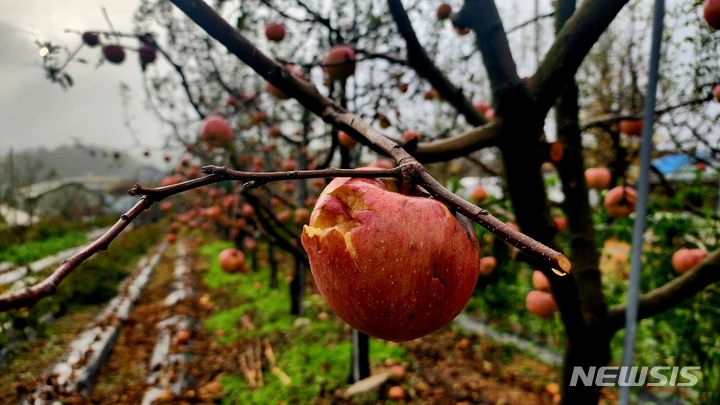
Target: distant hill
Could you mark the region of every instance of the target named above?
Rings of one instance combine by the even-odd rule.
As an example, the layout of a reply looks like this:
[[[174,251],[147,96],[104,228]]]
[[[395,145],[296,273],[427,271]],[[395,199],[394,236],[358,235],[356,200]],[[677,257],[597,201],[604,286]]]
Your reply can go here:
[[[121,155],[116,159],[111,151],[96,147],[87,147],[63,146],[51,150],[40,148],[13,153],[13,171],[17,187],[48,179],[88,176],[110,176],[142,182],[152,182],[163,176],[163,171],[155,166],[126,155]],[[7,154],[0,157],[0,183],[7,183],[10,167]]]

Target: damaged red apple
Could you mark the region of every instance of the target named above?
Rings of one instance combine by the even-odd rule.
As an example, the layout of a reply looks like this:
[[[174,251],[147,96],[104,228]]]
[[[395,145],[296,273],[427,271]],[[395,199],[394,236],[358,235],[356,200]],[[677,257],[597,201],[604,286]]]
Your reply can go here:
[[[308,255],[314,279],[321,293],[333,311],[349,325],[377,338],[396,341],[410,340],[431,333],[451,321],[464,308],[472,293],[478,277],[480,252],[476,237],[466,219],[454,216],[444,204],[432,199],[398,193],[395,181],[388,179],[359,179],[339,178],[333,180],[322,193],[302,234],[302,243]]]

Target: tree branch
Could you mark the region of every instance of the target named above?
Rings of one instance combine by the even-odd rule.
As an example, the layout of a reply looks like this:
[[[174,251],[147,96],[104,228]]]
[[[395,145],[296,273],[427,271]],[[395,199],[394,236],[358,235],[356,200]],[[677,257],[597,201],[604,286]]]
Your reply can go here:
[[[455,135],[449,138],[441,139],[429,142],[419,143],[413,153],[413,154],[419,161],[427,163],[442,161],[465,156],[473,152],[486,147],[496,146],[499,126],[497,119],[486,125],[474,128],[466,132]]]
[[[478,126],[487,123],[486,118],[476,110],[472,104],[463,94],[462,90],[454,85],[439,69],[425,51],[418,39],[407,14],[400,0],[388,0],[388,6],[399,32],[406,42],[407,61],[410,66],[422,77],[429,81],[432,86],[437,90],[441,97],[453,106],[456,110],[462,114],[471,125]]]
[[[461,10],[453,16],[453,23],[460,27],[470,27],[476,34],[476,43],[482,55],[484,64],[490,81],[495,103],[497,104],[505,89],[516,87],[520,82],[514,59],[511,52],[505,31],[496,6],[494,0],[466,0]]]
[[[553,105],[562,88],[573,78],[577,70],[592,47],[628,1],[629,0],[585,0],[561,29],[530,82],[531,96],[540,113],[546,113]]]
[[[705,260],[689,271],[675,278],[664,285],[648,292],[640,296],[638,311],[638,320],[646,319],[663,312],[676,306],[686,299],[690,298],[712,284],[720,281],[720,249],[709,255]],[[613,332],[621,329],[625,323],[625,304],[611,307],[608,314],[608,325]]]

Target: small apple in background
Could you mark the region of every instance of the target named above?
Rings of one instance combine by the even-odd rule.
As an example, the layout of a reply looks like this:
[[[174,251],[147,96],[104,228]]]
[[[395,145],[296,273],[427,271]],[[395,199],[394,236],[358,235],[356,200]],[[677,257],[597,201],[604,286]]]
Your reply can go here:
[[[305,199],[304,203],[305,207],[312,209],[315,205],[317,202],[317,198],[313,196],[309,196]]]
[[[316,285],[332,310],[349,325],[372,336],[388,340],[401,341],[413,339],[435,331],[449,322],[463,309],[472,294],[478,277],[480,251],[474,231],[465,218],[456,218],[445,205],[433,199],[410,196],[398,193],[396,182],[388,179],[361,179],[335,178],[322,192],[302,235],[302,243],[307,253]]]
[[[704,172],[707,168],[706,164],[702,162],[697,162],[695,166],[696,166],[696,170],[699,172]]]
[[[234,138],[233,130],[225,119],[217,115],[213,115],[208,117],[204,120],[200,130],[200,138],[211,147],[223,147],[231,144]]]
[[[392,386],[388,391],[388,398],[394,401],[402,401],[405,399],[406,395],[404,388],[401,386]]]
[[[567,229],[567,220],[565,217],[559,216],[554,216],[553,219],[554,224],[557,231],[561,232]]]
[[[156,60],[157,54],[157,49],[155,46],[145,43],[139,47],[138,53],[141,63],[145,65],[152,63]]]
[[[471,200],[478,202],[481,202],[485,200],[488,196],[489,195],[487,191],[483,186],[479,185],[478,185],[473,188],[473,189],[470,195]]]
[[[551,143],[549,148],[548,155],[550,161],[554,163],[559,163],[562,159],[564,155],[564,146],[560,141],[556,141]]]
[[[267,25],[265,29],[265,34],[267,39],[271,41],[278,42],[282,41],[286,34],[286,30],[285,25],[281,22],[272,22]]]
[[[489,108],[485,113],[484,115],[487,121],[493,121],[495,117],[495,109],[493,108]]]
[[[189,330],[185,329],[181,329],[176,332],[175,337],[175,341],[180,344],[184,344],[188,342],[189,341],[191,337],[191,333]]]
[[[354,74],[356,66],[356,55],[354,49],[347,45],[337,45],[330,49],[323,61],[323,69],[327,75],[332,80],[343,80]]]
[[[352,149],[357,143],[357,141],[349,135],[343,131],[339,131],[338,134],[338,140],[341,145],[348,149]]]
[[[248,237],[243,238],[243,247],[248,250],[251,251],[255,250],[257,247],[257,241],[253,238],[248,236]]]
[[[691,249],[683,248],[675,252],[672,257],[671,262],[673,268],[678,274],[682,274],[688,271],[704,260],[708,254],[702,249]]]
[[[474,108],[481,114],[484,115],[490,108],[490,107],[487,103],[480,101],[474,104]]]
[[[479,271],[482,276],[487,276],[491,275],[497,266],[497,259],[492,256],[487,256],[480,259],[480,264]]]
[[[294,221],[296,225],[302,225],[307,223],[310,217],[311,213],[307,208],[302,207],[296,209],[294,215]]]
[[[276,214],[276,218],[278,221],[283,223],[288,222],[293,215],[291,210],[289,209],[285,209],[280,211]]]
[[[241,215],[245,217],[250,217],[254,215],[255,215],[255,211],[252,205],[245,203],[241,208]]]
[[[643,127],[643,119],[622,119],[619,123],[619,128],[620,132],[628,135],[637,136],[641,135]]]
[[[105,59],[114,64],[119,64],[123,62],[125,58],[125,52],[122,46],[113,44],[103,46],[102,51]]]
[[[82,35],[82,39],[85,44],[91,47],[94,47],[98,45],[100,41],[97,33],[88,31],[89,32],[84,32]]]
[[[548,278],[542,272],[538,270],[534,270],[532,274],[532,285],[536,290],[549,293],[551,290],[550,282]]]
[[[449,4],[445,3],[441,3],[437,8],[436,11],[436,17],[440,20],[445,20],[447,19],[451,16],[452,12],[452,8]]]
[[[278,137],[282,136],[282,132],[280,128],[276,126],[273,125],[268,128],[268,135],[272,137]]]
[[[281,99],[287,99],[288,97],[284,92],[270,83],[266,81],[266,89],[270,94],[276,98]],[[297,66],[289,64],[283,65],[287,71],[292,75],[298,78],[303,78],[304,74],[302,70],[300,70]]]
[[[619,186],[609,190],[604,199],[604,205],[608,213],[612,217],[621,217],[628,216],[634,211],[637,198],[637,193],[634,188],[625,186]]]
[[[606,189],[611,184],[612,175],[609,169],[602,167],[595,167],[593,168],[589,168],[585,170],[585,177],[588,189]]]
[[[172,175],[174,176],[169,176],[162,179],[159,186],[163,187],[172,185],[180,183],[186,180],[185,179],[184,177],[179,175]]]
[[[714,98],[716,102],[720,102],[720,84],[715,84],[712,89],[712,93]]]
[[[439,98],[439,94],[437,90],[433,88],[431,88],[424,94],[424,98],[427,100],[435,100]]]
[[[527,295],[525,304],[528,311],[533,314],[542,318],[548,318],[557,310],[557,306],[553,296],[549,293],[544,291],[532,290]]]
[[[408,91],[409,87],[409,85],[408,84],[403,82],[404,83],[400,83],[398,86],[401,93],[405,93]]]
[[[292,171],[297,170],[297,163],[295,160],[291,159],[287,159],[283,162],[283,166],[282,166],[284,171]]]
[[[164,201],[166,202],[162,202],[159,207],[161,211],[165,213],[170,211],[171,209],[172,211],[173,206],[172,202],[168,201]]]
[[[256,125],[258,125],[264,123],[267,119],[267,114],[263,111],[255,111],[251,116],[251,122]]]
[[[220,252],[219,257],[219,263],[222,270],[228,273],[236,273],[240,272],[245,273],[247,272],[247,268],[245,265],[245,257],[242,251],[236,248],[227,248]]]
[[[707,22],[709,26],[715,29],[720,29],[720,0],[705,0],[703,13],[705,21]]]
[[[419,142],[421,140],[422,136],[420,132],[412,130],[408,130],[404,132],[402,136],[405,141],[408,142],[415,140]]]
[[[177,242],[177,235],[173,233],[169,233],[166,237],[166,241],[171,244],[173,244]]]

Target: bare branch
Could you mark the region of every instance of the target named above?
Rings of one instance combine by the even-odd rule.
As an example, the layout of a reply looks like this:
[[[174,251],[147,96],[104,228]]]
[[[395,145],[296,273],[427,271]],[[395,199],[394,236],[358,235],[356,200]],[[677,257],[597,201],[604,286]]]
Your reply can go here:
[[[641,295],[638,308],[638,320],[646,319],[663,312],[676,306],[686,299],[690,298],[712,284],[720,281],[720,249],[709,255],[705,260],[689,271],[677,277],[660,287]],[[625,305],[618,305],[610,308],[608,315],[608,326],[614,331],[621,329],[625,323]]]
[[[407,60],[409,65],[421,76],[430,82],[440,95],[444,99],[460,112],[467,120],[471,125],[478,126],[486,123],[488,121],[474,107],[471,102],[463,95],[462,90],[454,85],[440,70],[434,63],[425,51],[418,39],[413,28],[409,18],[402,4],[401,0],[388,0],[389,9],[397,26],[399,32],[406,42],[407,50]]]

